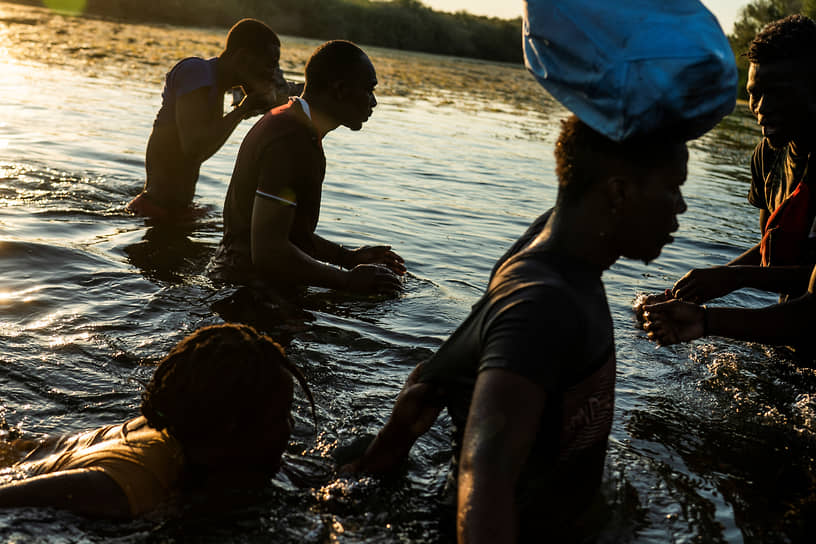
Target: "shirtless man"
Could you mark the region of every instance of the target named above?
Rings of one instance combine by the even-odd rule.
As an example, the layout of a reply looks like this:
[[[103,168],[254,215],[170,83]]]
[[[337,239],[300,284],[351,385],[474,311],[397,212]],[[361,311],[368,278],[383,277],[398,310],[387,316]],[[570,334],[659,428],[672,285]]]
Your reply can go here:
[[[224,205],[224,237],[210,265],[209,273],[214,279],[238,283],[253,283],[257,281],[276,287],[309,285],[360,292],[381,292],[398,290],[401,284],[398,275],[405,272],[404,260],[387,246],[369,246],[351,250],[315,234],[319,216],[322,188],[326,165],[322,142],[329,132],[342,125],[358,132],[371,115],[376,104],[374,92],[377,81],[375,69],[366,54],[351,42],[338,40],[325,43],[314,52],[305,67],[305,87],[302,95],[267,113],[248,133],[241,146]]]
[[[564,122],[555,150],[559,190],[555,208],[539,219],[501,261],[482,300],[433,357],[415,368],[395,402],[391,417],[361,458],[343,469],[377,473],[393,470],[408,454],[415,440],[430,428],[444,406],[453,421],[454,475],[458,477],[457,533],[460,543],[539,542],[543,533],[553,542],[578,540],[581,519],[598,494],[614,409],[615,357],[612,321],[600,274],[622,256],[648,261],[657,257],[678,226],[676,216],[687,209],[679,188],[685,179],[688,154],[684,143],[657,139],[615,144],[574,117]]]
[[[193,198],[201,164],[218,151],[241,121],[264,112],[287,99],[289,90],[279,67],[280,41],[276,34],[264,23],[253,19],[243,19],[232,27],[227,37],[226,47],[220,55],[207,60],[195,57],[186,58],[175,65],[167,75],[161,106],[148,142],[145,161],[146,179],[143,191],[126,206],[134,214],[151,217],[154,221],[176,221],[190,218]],[[224,93],[239,85],[246,94],[242,102],[224,116]]]
[[[748,201],[759,209],[761,241],[727,265],[689,271],[664,294],[649,296],[646,305],[674,298],[700,303],[723,296],[737,289],[750,287],[780,293],[782,300],[801,295],[806,291],[811,269],[816,260],[816,238],[809,236],[816,226],[816,188],[810,180],[816,175],[816,165],[810,169],[812,151],[816,145],[816,63],[813,52],[816,47],[816,23],[803,15],[793,15],[768,25],[759,32],[750,45],[746,55],[750,62],[747,86],[750,108],[762,130],[763,137],[754,152],[751,165],[752,181]]]

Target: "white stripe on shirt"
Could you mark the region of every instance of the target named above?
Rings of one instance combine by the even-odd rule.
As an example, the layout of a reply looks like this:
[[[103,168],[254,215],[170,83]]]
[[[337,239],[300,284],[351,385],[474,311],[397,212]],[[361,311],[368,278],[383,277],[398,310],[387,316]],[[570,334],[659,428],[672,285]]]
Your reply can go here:
[[[290,200],[285,199],[281,197],[264,192],[257,188],[256,194],[264,198],[275,200],[291,206],[296,207],[297,203]]]

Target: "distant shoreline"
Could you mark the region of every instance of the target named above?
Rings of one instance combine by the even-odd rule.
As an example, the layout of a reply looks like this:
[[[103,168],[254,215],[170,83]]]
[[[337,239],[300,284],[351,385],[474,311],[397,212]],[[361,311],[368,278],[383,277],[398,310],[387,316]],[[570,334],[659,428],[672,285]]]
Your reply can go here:
[[[178,60],[190,56],[213,57],[223,49],[226,32],[222,29],[189,27],[158,24],[125,23],[100,17],[82,17],[61,15],[44,8],[0,0],[0,32],[7,46],[1,50],[10,59],[68,68],[93,77],[108,77],[148,83],[160,90],[165,74]],[[376,47],[364,47],[374,61],[379,79],[378,94],[385,96],[421,96],[439,104],[457,102],[470,96],[477,97],[503,111],[541,111],[541,104],[551,99],[521,65],[390,50]],[[281,66],[290,80],[301,80],[306,60],[320,41],[294,37],[283,36]],[[408,66],[403,62],[406,54],[417,60]],[[438,90],[432,95],[426,94],[429,88]]]
[[[265,0],[244,0],[238,3],[227,0],[186,0],[182,2],[146,2],[142,0],[60,0],[67,14],[98,18],[126,24],[168,24],[198,28],[228,28],[237,20],[246,17],[254,17],[267,22],[277,33],[324,41],[330,39],[347,39],[363,45],[520,64],[523,60],[520,48],[521,18],[507,19],[474,15],[465,12],[451,13],[434,10],[415,0],[277,0],[273,3]],[[25,0],[5,0],[22,5],[42,7],[43,1]]]

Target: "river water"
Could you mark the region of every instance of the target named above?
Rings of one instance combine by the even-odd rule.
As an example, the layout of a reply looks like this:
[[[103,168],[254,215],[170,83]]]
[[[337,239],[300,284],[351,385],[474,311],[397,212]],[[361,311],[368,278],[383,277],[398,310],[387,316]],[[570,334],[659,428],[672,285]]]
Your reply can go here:
[[[346,245],[389,243],[405,258],[409,271],[403,294],[395,298],[365,298],[310,290],[303,299],[307,318],[286,321],[257,307],[240,317],[261,324],[286,343],[289,356],[303,368],[318,401],[318,432],[315,437],[305,399],[296,397],[296,428],[286,457],[290,474],[278,476],[252,505],[177,519],[112,523],[86,520],[42,509],[0,511],[0,537],[3,541],[94,542],[447,542],[450,522],[440,499],[450,451],[445,416],[419,441],[402,473],[387,481],[333,477],[331,450],[360,434],[379,430],[409,369],[434,351],[463,319],[484,288],[493,262],[533,219],[555,202],[552,147],[565,111],[541,91],[535,101],[522,104],[472,88],[435,88],[382,97],[373,117],[359,134],[340,128],[325,139],[328,166],[318,233]],[[245,123],[203,168],[196,198],[207,214],[187,231],[161,231],[122,211],[143,182],[143,151],[160,98],[156,83],[123,77],[91,77],[82,71],[0,58],[0,412],[7,437],[32,437],[87,429],[132,417],[138,409],[141,386],[167,349],[195,328],[233,317],[222,304],[235,290],[212,286],[202,272],[220,237],[222,203],[239,143],[251,123]],[[678,347],[656,349],[635,326],[630,306],[638,293],[664,289],[689,269],[726,262],[757,241],[758,215],[745,199],[750,181],[749,158],[759,132],[743,106],[710,133],[690,145],[689,177],[684,189],[689,208],[674,241],[652,265],[622,259],[603,275],[615,324],[618,359],[617,402],[604,486],[611,513],[604,532],[608,542],[802,542],[814,534],[815,374],[798,368],[783,350],[756,344],[709,339]],[[773,303],[773,295],[747,291],[726,296],[722,303],[755,306]],[[428,70],[429,56],[393,53],[407,70]]]

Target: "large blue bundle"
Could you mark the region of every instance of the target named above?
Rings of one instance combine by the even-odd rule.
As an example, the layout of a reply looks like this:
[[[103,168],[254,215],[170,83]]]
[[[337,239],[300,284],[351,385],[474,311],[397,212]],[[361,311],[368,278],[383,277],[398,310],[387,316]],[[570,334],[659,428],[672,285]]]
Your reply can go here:
[[[544,87],[558,100],[592,128],[616,141],[639,135],[670,132],[685,139],[696,138],[711,128],[734,108],[737,88],[737,73],[733,54],[728,41],[714,16],[697,0],[526,0],[523,43],[526,65]]]

